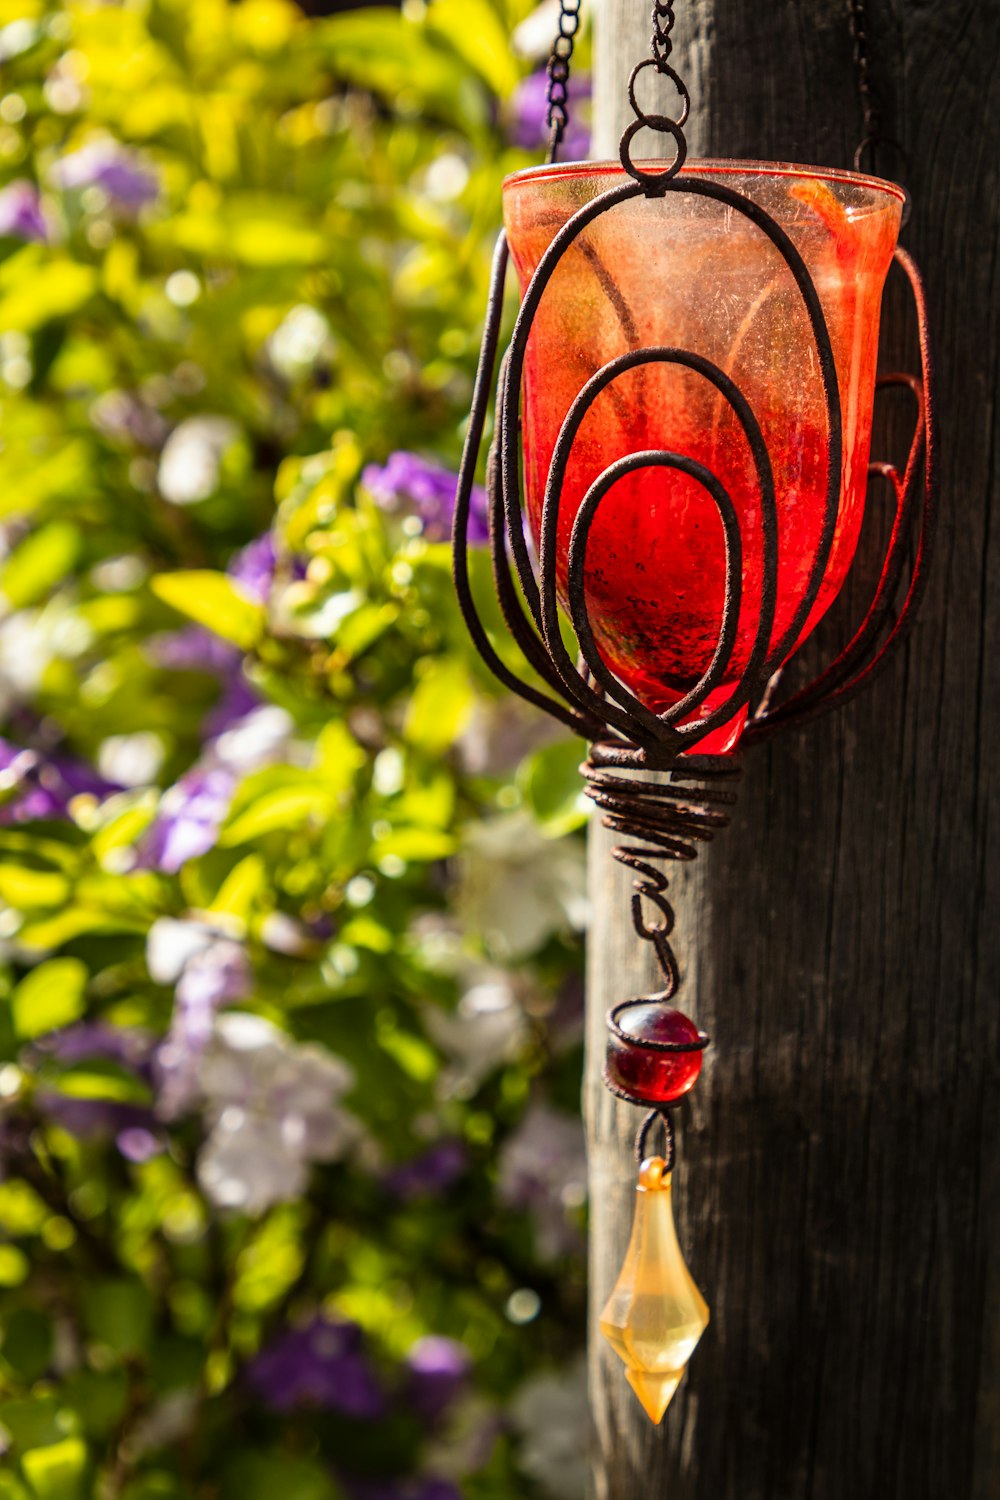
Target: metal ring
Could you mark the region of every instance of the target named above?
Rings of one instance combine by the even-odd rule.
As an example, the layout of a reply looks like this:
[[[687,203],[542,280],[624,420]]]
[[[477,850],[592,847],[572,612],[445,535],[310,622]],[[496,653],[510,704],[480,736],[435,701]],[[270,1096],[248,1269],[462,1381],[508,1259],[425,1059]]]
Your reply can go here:
[[[686,85],[673,67],[650,58],[642,61],[632,71],[628,85],[629,102],[636,117],[648,125],[651,119],[640,106],[636,98],[635,89],[637,76],[646,68],[654,67],[659,75],[669,78],[674,84],[682,103],[682,114],[674,122],[680,129],[685,125],[690,115],[691,99]]]
[[[628,126],[622,136],[620,146],[620,160],[625,171],[642,186],[648,196],[656,196],[658,192],[665,191],[667,185],[681,170],[687,155],[687,147],[682,128],[667,116],[653,115],[637,119]],[[629,149],[632,141],[638,132],[647,127],[661,133],[671,134],[677,147],[677,156],[663,171],[653,172],[644,171],[633,163]]]
[[[853,161],[854,171],[864,172],[863,160],[867,150],[872,156],[871,175],[880,175],[875,169],[875,150],[880,146],[888,146],[897,153],[902,170],[902,178],[908,178],[910,173],[910,163],[908,154],[904,147],[893,138],[882,135],[870,134],[865,136],[859,144],[854,154]],[[910,219],[912,204],[910,191],[904,182],[896,181],[895,177],[886,180],[894,181],[905,195],[901,213],[900,229],[905,228]]]

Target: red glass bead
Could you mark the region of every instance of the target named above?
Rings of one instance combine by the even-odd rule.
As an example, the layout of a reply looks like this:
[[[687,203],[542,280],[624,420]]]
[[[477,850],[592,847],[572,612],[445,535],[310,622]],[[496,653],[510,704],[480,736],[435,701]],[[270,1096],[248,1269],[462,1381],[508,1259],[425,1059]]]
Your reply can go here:
[[[694,1086],[702,1067],[702,1036],[695,1024],[681,1012],[661,1002],[637,1001],[616,1010],[614,1019],[621,1037],[612,1026],[609,1033],[606,1068],[609,1081],[628,1095],[649,1103],[668,1103],[679,1099]],[[663,1050],[649,1043],[668,1043],[689,1050]]]

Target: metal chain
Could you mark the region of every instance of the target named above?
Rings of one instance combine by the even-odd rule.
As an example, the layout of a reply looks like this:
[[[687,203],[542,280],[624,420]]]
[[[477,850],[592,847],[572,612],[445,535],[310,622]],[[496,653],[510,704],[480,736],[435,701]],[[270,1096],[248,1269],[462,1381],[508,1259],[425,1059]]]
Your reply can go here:
[[[547,96],[547,122],[550,132],[550,142],[547,161],[555,162],[568,122],[568,82],[576,35],[579,28],[581,0],[561,0],[558,30],[554,39],[546,70],[548,79]]]
[[[881,119],[876,100],[872,89],[866,0],[847,0],[854,54],[863,119],[863,137],[859,153],[867,142],[875,142],[881,135]]]
[[[870,41],[867,0],[846,0],[853,46],[853,52],[863,119],[863,136],[854,153],[853,162],[855,170],[864,170],[866,152],[869,156],[872,170],[878,171],[878,148],[889,148],[895,155],[898,170],[892,175],[900,180],[905,194],[902,221],[904,227],[909,220],[911,203],[907,180],[909,176],[909,161],[907,153],[897,140],[885,134],[879,102],[872,83]]]
[[[664,68],[668,65],[672,47],[671,33],[675,20],[672,0],[654,0],[652,12],[653,34],[651,40],[651,49],[652,57],[658,68]]]

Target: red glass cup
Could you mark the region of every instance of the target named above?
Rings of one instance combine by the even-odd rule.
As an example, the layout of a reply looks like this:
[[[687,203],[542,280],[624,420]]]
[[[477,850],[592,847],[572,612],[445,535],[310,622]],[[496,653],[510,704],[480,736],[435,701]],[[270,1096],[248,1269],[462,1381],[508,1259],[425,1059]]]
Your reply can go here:
[[[801,292],[781,252],[759,226],[727,204],[675,190],[660,197],[633,196],[594,219],[561,258],[537,307],[526,348],[522,387],[524,480],[529,521],[537,544],[547,477],[560,429],[583,385],[610,361],[640,347],[668,346],[704,356],[735,382],[749,403],[766,443],[775,482],[777,517],[777,593],[770,648],[782,644],[805,601],[827,510],[829,421],[816,340]],[[705,674],[718,644],[726,583],[726,548],[717,503],[697,478],[674,467],[635,468],[614,483],[594,516],[587,544],[583,595],[603,663],[650,709],[659,714],[684,698]],[[676,180],[717,182],[747,197],[776,221],[801,256],[818,293],[833,352],[843,424],[842,460],[835,533],[818,592],[785,657],[810,633],[839,591],[856,549],[865,502],[882,290],[897,239],[904,196],[897,186],[859,174],[764,163],[689,161]],[[731,496],[742,540],[741,595],[734,649],[720,683],[690,717],[698,721],[724,706],[749,661],[761,617],[764,565],[761,489],[747,434],[718,388],[691,367],[662,362],[641,364],[619,375],[596,397],[578,431],[566,466],[556,526],[556,591],[568,612],[568,556],[573,523],[585,494],[611,462],[630,454],[666,449],[709,470]],[[576,211],[602,193],[630,180],[619,166],[568,164],[515,173],[504,183],[504,217],[511,253],[523,292],[547,247]],[[701,753],[734,747],[747,715],[743,704],[696,744]]]

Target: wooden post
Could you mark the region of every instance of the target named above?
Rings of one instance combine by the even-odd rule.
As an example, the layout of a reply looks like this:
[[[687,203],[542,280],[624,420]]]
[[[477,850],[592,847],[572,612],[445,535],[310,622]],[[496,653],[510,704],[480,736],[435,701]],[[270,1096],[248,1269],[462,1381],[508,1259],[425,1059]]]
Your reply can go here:
[[[599,1081],[607,1006],[655,982],[628,920],[629,878],[609,859],[610,836],[594,826],[586,1106],[592,1165],[592,1394],[596,1430],[594,1500],[995,1500],[1000,1491],[1000,803],[1000,497],[997,493],[1000,221],[1000,9],[955,0],[868,0],[873,81],[882,99],[887,132],[907,147],[914,216],[904,236],[928,278],[940,380],[942,519],[931,586],[909,647],[866,696],[846,711],[748,754],[735,822],[692,868],[671,877],[684,979],[681,1004],[714,1038],[702,1079],[681,1123],[677,1194],[681,1243],[713,1318],[661,1429],[651,1427],[596,1330],[596,1319],[623,1257],[634,1199],[631,1142],[637,1113],[609,1096]],[[677,0],[680,67],[692,81],[694,149],[725,155],[848,165],[862,129],[845,0]],[[649,0],[596,0],[596,154],[615,156],[627,71],[648,47]],[[889,305],[886,363],[912,365],[911,330]]]

